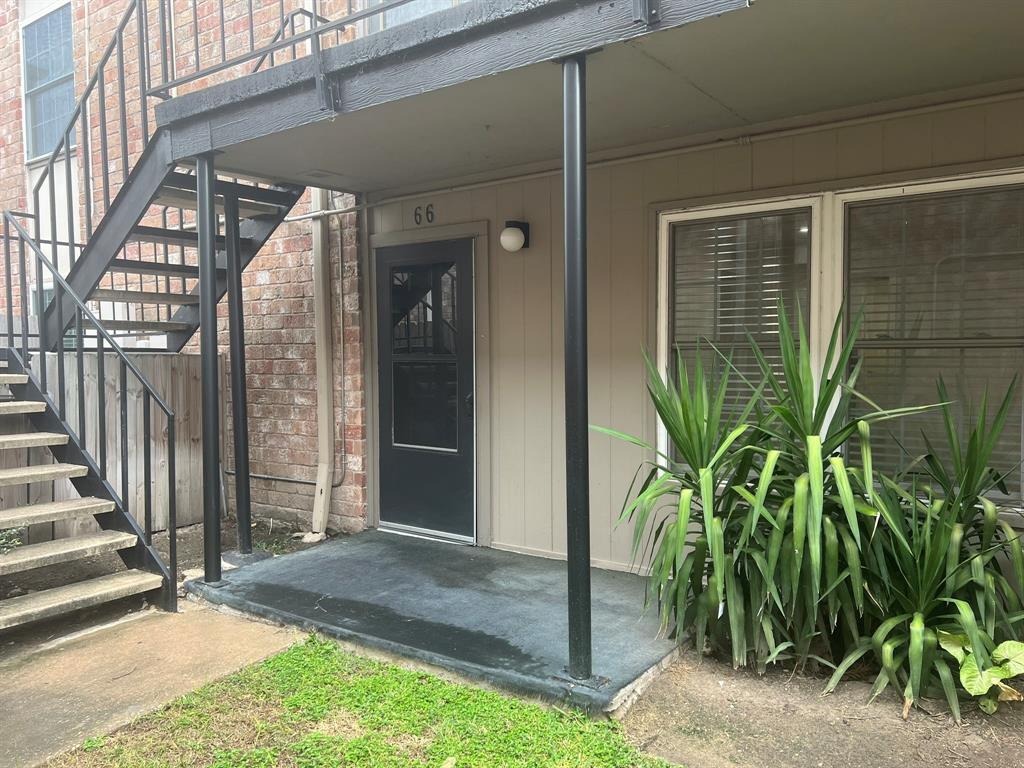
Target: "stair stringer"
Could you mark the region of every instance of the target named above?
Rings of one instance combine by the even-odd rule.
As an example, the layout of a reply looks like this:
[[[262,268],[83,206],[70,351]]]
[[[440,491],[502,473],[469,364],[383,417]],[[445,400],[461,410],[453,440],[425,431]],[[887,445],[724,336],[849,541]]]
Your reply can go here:
[[[279,215],[267,215],[256,216],[242,220],[239,230],[241,244],[241,270],[244,271],[284,220],[305,191],[305,187],[281,184],[272,186],[273,189],[291,193],[293,200],[290,206],[281,208]],[[179,352],[195,333],[199,325],[200,307],[196,305],[184,305],[171,316],[171,322],[186,322],[192,326],[192,330],[185,332],[172,332],[167,335],[167,347],[169,351]],[[216,294],[219,301],[227,291],[227,275],[226,271],[216,270]],[[217,265],[226,264],[226,252],[222,248],[217,250],[216,261]],[[199,293],[198,285],[192,293]]]
[[[170,134],[166,128],[158,128],[86,244],[80,256],[65,278],[72,291],[79,297],[87,297],[99,283],[111,262],[129,238],[133,229],[145,215],[158,193],[165,178],[173,169]],[[44,323],[50,350],[56,349],[58,340],[74,321],[76,305],[72,297],[64,296],[62,310],[65,329],[58,329],[56,307],[53,301],[47,306]]]

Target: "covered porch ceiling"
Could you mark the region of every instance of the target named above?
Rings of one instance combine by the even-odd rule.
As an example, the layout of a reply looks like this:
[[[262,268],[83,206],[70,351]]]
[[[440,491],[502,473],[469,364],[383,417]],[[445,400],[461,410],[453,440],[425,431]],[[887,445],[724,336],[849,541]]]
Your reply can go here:
[[[1020,54],[1020,30],[1024,29],[1024,4],[1018,0],[988,0],[978,3],[926,0],[758,0],[751,7],[612,45],[591,54],[588,67],[589,147],[593,158],[608,158],[779,129],[1024,88],[1024,58]],[[332,117],[227,147],[217,159],[218,166],[278,180],[384,196],[559,167],[561,152],[561,69],[546,61]],[[342,106],[347,81],[342,81]]]

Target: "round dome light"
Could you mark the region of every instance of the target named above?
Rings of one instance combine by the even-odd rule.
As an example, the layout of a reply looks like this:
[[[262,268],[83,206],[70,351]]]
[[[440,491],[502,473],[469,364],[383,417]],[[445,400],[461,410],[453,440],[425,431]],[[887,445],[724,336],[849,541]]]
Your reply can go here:
[[[506,226],[501,232],[499,238],[501,246],[506,252],[517,252],[523,248],[526,242],[526,236],[522,229],[516,226]]]

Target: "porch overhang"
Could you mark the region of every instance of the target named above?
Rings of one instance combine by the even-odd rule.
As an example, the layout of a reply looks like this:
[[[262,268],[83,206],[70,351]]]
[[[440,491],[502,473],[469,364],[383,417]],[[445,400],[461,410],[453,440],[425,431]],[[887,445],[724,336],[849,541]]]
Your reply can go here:
[[[1001,0],[974,7],[907,0],[894,9],[887,0],[809,4],[800,0],[765,0],[748,10],[746,0],[663,0],[657,26],[635,20],[633,6],[593,1],[536,0],[505,11],[492,3],[469,4],[380,37],[372,37],[164,104],[158,112],[176,160],[215,157],[218,172],[362,193],[370,206],[402,195],[563,167],[565,297],[567,553],[571,691],[592,689],[589,636],[590,572],[587,451],[586,157],[625,158],[731,136],[741,138],[781,127],[813,126],[830,119],[856,117],[972,96],[1019,91],[1024,85],[1024,67],[1014,30],[1024,26],[1024,5]],[[345,634],[348,619],[323,623],[315,613],[290,611],[297,595],[275,582],[277,597],[255,590],[242,574],[236,584],[196,586],[208,598],[231,595],[237,607]],[[323,585],[353,586],[335,569],[318,569]],[[444,665],[471,671],[473,665],[457,654],[442,658]],[[617,661],[598,658],[595,672],[607,676]],[[436,594],[425,594],[414,602],[437,610]],[[371,643],[380,631],[350,632]],[[734,166],[757,164],[749,155],[741,155]],[[215,568],[208,569],[207,582],[220,580]],[[548,591],[553,605],[564,589]],[[978,56],[975,40],[984,42],[984,56]],[[545,660],[545,676],[558,678]],[[214,335],[212,313],[205,332]],[[349,596],[331,601],[347,606]],[[551,62],[561,62],[563,78]]]
[[[604,160],[1024,89],[1024,60],[1019,55],[1016,31],[1024,27],[1024,4],[1003,0],[977,4],[871,0],[850,3],[809,3],[798,0],[668,0],[660,0],[660,21],[651,27],[634,21],[632,3],[552,0],[505,4],[480,0],[325,51],[321,63],[333,96],[325,109],[316,88],[317,64],[311,57],[172,100],[158,108],[158,119],[172,130],[172,155],[181,159],[209,149],[218,151],[218,166],[268,178],[367,194],[370,200],[561,167],[561,81],[552,61],[589,50],[589,150],[591,159]]]
[[[648,0],[657,8],[656,21],[650,24],[638,20],[632,2],[607,3],[602,0],[522,0],[512,3],[495,0],[476,0],[322,51],[320,57],[308,56],[267,70],[170,99],[156,107],[157,123],[173,127],[172,156],[183,159],[208,151],[229,152],[242,143],[285,137],[291,130],[334,125],[340,117],[483,80],[502,89],[490,78],[647,36],[653,32],[673,30],[705,18],[748,7],[751,0]],[[288,175],[306,177],[304,171],[317,169],[301,164]],[[458,119],[459,111],[442,113],[449,123]],[[319,78],[323,78],[326,86],[318,89]],[[343,179],[349,189],[354,179]]]

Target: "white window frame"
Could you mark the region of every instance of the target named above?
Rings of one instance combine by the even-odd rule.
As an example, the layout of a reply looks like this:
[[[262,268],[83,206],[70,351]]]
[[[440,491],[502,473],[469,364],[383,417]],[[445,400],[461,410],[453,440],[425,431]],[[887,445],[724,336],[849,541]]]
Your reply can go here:
[[[395,27],[387,25],[387,11],[366,18],[360,23],[361,27],[360,37],[371,35]],[[369,10],[379,5],[383,4],[386,0],[365,0],[363,10]],[[396,26],[413,22],[440,11],[431,11],[421,16],[417,16],[404,22],[400,22]],[[449,8],[455,7],[468,1],[466,0],[449,0]],[[404,6],[400,6],[397,10],[401,10]]]
[[[656,322],[657,326],[657,367],[662,376],[667,376],[672,329],[669,322],[672,258],[671,226],[681,222],[801,208],[809,208],[811,212],[810,285],[810,309],[809,330],[813,371],[819,371],[825,356],[835,317],[842,308],[846,289],[846,208],[852,203],[889,200],[944,192],[978,190],[1024,185],[1024,169],[1016,168],[932,178],[898,184],[872,185],[810,195],[777,197],[727,204],[704,205],[663,211],[658,213]],[[658,419],[657,426],[657,449],[664,454],[668,454],[668,434]]]
[[[672,330],[669,315],[672,299],[672,226],[677,223],[755,214],[810,209],[809,293],[812,337],[820,322],[817,297],[821,291],[819,271],[817,267],[822,244],[822,195],[804,196],[779,197],[735,204],[702,206],[659,212],[658,217],[658,263],[656,313],[657,319],[657,369],[663,377],[668,375]],[[668,434],[659,418],[657,425],[657,450],[666,456],[669,451]]]

